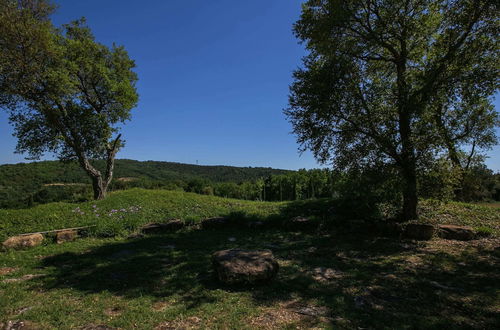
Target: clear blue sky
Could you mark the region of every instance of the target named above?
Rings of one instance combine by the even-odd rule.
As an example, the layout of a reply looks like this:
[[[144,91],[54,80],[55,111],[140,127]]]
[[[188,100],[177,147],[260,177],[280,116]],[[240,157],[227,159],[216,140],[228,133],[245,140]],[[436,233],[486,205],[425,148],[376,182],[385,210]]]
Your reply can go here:
[[[124,45],[137,64],[139,104],[123,131],[127,144],[117,157],[144,160],[161,160],[188,163],[233,165],[238,166],[261,166],[292,169],[318,167],[310,153],[299,155],[294,136],[290,134],[291,128],[281,111],[287,104],[288,87],[291,82],[291,73],[298,66],[304,51],[292,34],[291,27],[300,14],[301,0],[259,0],[245,1],[223,0],[150,0],[146,1],[116,0],[88,0],[82,1],[58,0],[59,8],[53,19],[57,25],[85,16],[98,41],[108,45],[113,42]],[[14,154],[15,140],[4,113],[0,113],[0,163],[12,163],[24,161],[23,156]],[[490,152],[489,167],[500,171],[500,147]]]

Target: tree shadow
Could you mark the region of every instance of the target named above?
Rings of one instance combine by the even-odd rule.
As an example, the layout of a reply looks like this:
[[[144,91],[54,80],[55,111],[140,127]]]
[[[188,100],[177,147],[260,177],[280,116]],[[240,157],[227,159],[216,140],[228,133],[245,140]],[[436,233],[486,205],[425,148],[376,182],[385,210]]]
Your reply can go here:
[[[425,251],[426,243],[377,238],[367,233],[347,235],[341,234],[289,232],[275,229],[264,230],[228,228],[208,231],[189,229],[176,233],[144,237],[105,245],[80,253],[63,253],[45,258],[42,262],[44,267],[50,267],[52,275],[40,280],[45,289],[70,288],[86,293],[110,292],[118,296],[129,298],[149,296],[159,300],[173,296],[188,308],[195,308],[203,304],[216,302],[212,291],[250,292],[256,304],[262,306],[272,306],[278,303],[296,301],[303,305],[327,306],[329,320],[334,323],[340,319],[349,321],[347,327],[436,328],[444,326],[455,328],[493,327],[500,313],[494,307],[498,294],[498,252],[490,249],[465,250],[458,254],[447,253],[443,251],[432,253]],[[267,285],[251,287],[226,287],[215,280],[211,265],[211,256],[214,251],[228,248],[271,249],[281,265],[278,278]],[[325,278],[318,277],[315,271],[324,272],[329,269],[334,272]]]

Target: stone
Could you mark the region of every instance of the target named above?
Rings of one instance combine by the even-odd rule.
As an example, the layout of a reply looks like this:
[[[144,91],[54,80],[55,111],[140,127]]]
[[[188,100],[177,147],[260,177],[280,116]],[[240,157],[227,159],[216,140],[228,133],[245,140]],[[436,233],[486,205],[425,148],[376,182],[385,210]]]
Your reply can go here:
[[[30,321],[7,321],[6,325],[1,329],[8,330],[37,330],[42,328],[38,326],[38,325]]]
[[[299,216],[298,217],[292,218],[285,222],[285,227],[290,230],[296,230],[303,231],[312,230],[316,228],[318,224],[310,219],[311,218]]]
[[[150,223],[145,225],[140,228],[141,232],[145,234],[152,234],[164,232],[170,232],[177,231],[183,228],[185,225],[183,221],[179,219],[173,219],[163,223]]]
[[[78,236],[78,232],[75,230],[63,230],[65,231],[60,231],[56,233],[55,240],[57,244],[60,244],[65,242],[74,241]]]
[[[475,235],[474,230],[470,227],[465,226],[447,225],[439,225],[438,230],[438,236],[445,239],[457,240],[466,241],[474,239]]]
[[[2,245],[6,249],[20,249],[24,248],[37,246],[41,244],[44,238],[45,237],[41,234],[33,234],[29,235],[25,235],[15,236],[11,237],[4,241]]]
[[[230,225],[230,222],[228,218],[222,217],[213,217],[215,218],[211,218],[203,219],[201,222],[201,228],[204,229],[215,229],[222,228],[226,227]]]
[[[435,230],[434,226],[429,224],[410,223],[406,225],[404,232],[404,237],[406,238],[418,240],[429,240],[433,237]]]
[[[275,278],[279,270],[279,266],[270,250],[254,250],[230,249],[215,252],[212,256],[212,261],[215,272],[220,281],[227,284],[253,284],[269,282]]]
[[[133,233],[131,234],[126,238],[131,239],[135,239],[144,238],[144,234],[140,233]]]

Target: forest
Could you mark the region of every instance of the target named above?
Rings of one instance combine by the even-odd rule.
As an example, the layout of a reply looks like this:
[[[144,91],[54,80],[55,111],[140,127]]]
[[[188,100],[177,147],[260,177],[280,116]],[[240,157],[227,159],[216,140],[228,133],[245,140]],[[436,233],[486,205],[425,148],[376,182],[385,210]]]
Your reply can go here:
[[[395,202],[399,199],[397,181],[388,179],[392,176],[388,169],[377,168],[361,171],[340,172],[329,169],[304,169],[295,171],[253,167],[205,166],[167,162],[118,159],[115,177],[110,186],[110,191],[138,188],[176,190],[230,198],[261,201],[289,201],[316,198],[341,198],[345,200],[362,201],[373,204],[390,201]],[[0,208],[22,208],[52,202],[80,202],[92,199],[92,190],[89,179],[77,164],[53,161],[0,165]],[[471,167],[459,183],[450,169],[442,162],[440,167],[436,167],[421,174],[419,190],[422,197],[447,201],[488,202],[500,200],[500,175],[487,168],[484,164],[479,163]],[[97,167],[105,166],[103,162],[97,162]]]

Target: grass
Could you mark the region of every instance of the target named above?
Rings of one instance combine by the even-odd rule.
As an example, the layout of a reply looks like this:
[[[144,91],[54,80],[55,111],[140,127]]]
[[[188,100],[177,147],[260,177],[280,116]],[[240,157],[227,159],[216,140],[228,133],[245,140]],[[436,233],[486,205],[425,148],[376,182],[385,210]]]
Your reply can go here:
[[[275,230],[263,231],[234,229],[206,231],[188,229],[178,233],[152,236],[136,239],[114,238],[103,239],[89,238],[62,245],[53,244],[22,251],[0,254],[0,267],[8,267],[13,271],[0,277],[0,323],[15,320],[28,320],[44,329],[105,325],[109,327],[151,329],[156,327],[228,329],[279,328],[384,328],[388,329],[457,328],[494,328],[500,312],[499,239],[485,239],[468,243],[438,240],[420,243],[399,241],[354,234],[310,234],[286,232]],[[279,277],[267,286],[243,288],[227,288],[215,281],[211,270],[210,255],[217,250],[236,247],[254,249],[271,248],[280,263]],[[305,308],[318,316],[304,315],[299,312]],[[333,276],[321,278],[326,268]]]
[[[93,236],[60,245],[48,243],[28,250],[0,252],[0,324],[18,320],[29,321],[41,329],[96,328],[100,325],[116,328],[161,329],[184,328],[236,329],[275,328],[373,328],[388,329],[495,328],[500,316],[500,242],[499,235],[500,210],[491,207],[457,203],[422,202],[420,208],[422,220],[427,222],[471,225],[493,237],[468,242],[448,241],[437,239],[427,242],[400,241],[396,239],[378,238],[374,235],[333,225],[314,233],[296,233],[277,229],[255,230],[241,227],[214,231],[203,231],[190,227],[175,233],[128,239],[125,235],[145,222],[177,218],[194,221],[211,216],[229,215],[268,220],[300,214],[327,220],[334,211],[331,200],[319,200],[290,203],[249,202],[178,192],[134,189],[111,194],[105,201],[77,204],[54,203],[23,210],[0,210],[1,237],[24,232],[94,224],[98,224]],[[235,247],[253,249],[270,248],[278,259],[280,269],[277,280],[265,286],[230,288],[219,284],[212,274],[210,256],[214,251]],[[109,234],[119,234],[114,237],[102,238]]]
[[[105,200],[93,202],[79,203],[53,203],[41,205],[27,209],[0,209],[0,240],[16,234],[65,228],[93,225],[97,225],[91,234],[108,236],[126,234],[141,225],[150,222],[159,222],[173,218],[178,218],[188,221],[198,221],[203,218],[227,215],[232,213],[243,212],[250,216],[265,217],[278,212],[283,203],[261,202],[246,201],[174,191],[160,190],[149,190],[136,188],[112,193]]]
[[[141,225],[150,222],[160,222],[167,219],[176,218],[195,222],[208,217],[243,214],[247,217],[260,219],[285,218],[296,215],[313,216],[325,221],[331,220],[335,213],[333,203],[326,199],[292,202],[257,202],[223,198],[176,191],[158,190],[149,190],[136,188],[112,193],[104,200],[95,202],[75,203],[50,203],[27,209],[0,209],[0,241],[15,234],[92,225],[96,225],[89,234],[96,236],[107,236],[126,235]],[[500,209],[481,205],[452,202],[446,203],[428,200],[420,203],[421,220],[433,223],[469,225],[475,228],[489,227],[495,235],[500,235]]]

